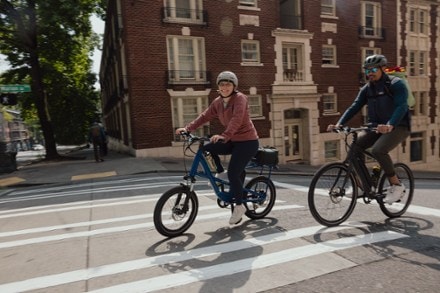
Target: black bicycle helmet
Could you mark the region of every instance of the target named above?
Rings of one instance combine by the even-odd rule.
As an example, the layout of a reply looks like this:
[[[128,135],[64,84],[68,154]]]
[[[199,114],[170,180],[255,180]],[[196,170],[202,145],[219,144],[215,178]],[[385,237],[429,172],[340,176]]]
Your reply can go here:
[[[373,67],[379,67],[386,66],[387,64],[387,60],[385,56],[383,55],[371,55],[373,56],[368,56],[365,60],[364,64],[364,68]]]
[[[217,78],[217,86],[221,81],[225,81],[233,83],[236,88],[238,85],[238,79],[236,75],[233,72],[229,71],[224,71],[220,73]]]

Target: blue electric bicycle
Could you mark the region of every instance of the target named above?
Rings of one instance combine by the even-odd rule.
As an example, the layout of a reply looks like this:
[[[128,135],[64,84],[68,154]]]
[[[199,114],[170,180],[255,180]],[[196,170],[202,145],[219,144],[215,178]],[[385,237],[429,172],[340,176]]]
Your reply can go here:
[[[209,138],[196,136],[189,133],[180,133],[184,139],[183,152],[186,157],[189,151],[194,158],[190,169],[183,178],[184,180],[180,185],[167,191],[161,196],[156,204],[154,211],[154,223],[155,227],[159,233],[167,237],[175,237],[180,235],[187,231],[193,223],[197,214],[199,205],[198,198],[195,191],[196,177],[207,178],[217,197],[217,203],[219,207],[224,208],[230,207],[233,212],[235,204],[234,199],[225,189],[229,186],[229,182],[223,179],[215,177],[212,172],[203,147],[206,142],[209,142]],[[273,208],[276,198],[276,189],[274,184],[270,178],[273,169],[276,168],[277,160],[268,161],[259,159],[259,155],[251,161],[246,168],[256,168],[258,171],[258,176],[250,180],[243,189],[246,199],[243,203],[246,208],[245,215],[251,219],[257,219],[264,218]],[[198,146],[196,151],[192,150]]]

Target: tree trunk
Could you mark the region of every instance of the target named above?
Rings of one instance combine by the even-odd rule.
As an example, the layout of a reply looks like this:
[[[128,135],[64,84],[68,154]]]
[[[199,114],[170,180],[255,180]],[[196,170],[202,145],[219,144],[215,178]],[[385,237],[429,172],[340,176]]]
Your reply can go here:
[[[35,3],[34,1],[29,1],[29,11],[28,9],[29,17],[29,24],[27,33],[21,35],[22,41],[30,55],[31,81],[32,95],[35,97],[37,112],[39,119],[45,142],[46,155],[46,159],[55,159],[60,157],[57,151],[55,138],[48,109],[46,94],[44,90],[43,75],[40,65],[38,51],[37,31],[38,25],[36,16]]]

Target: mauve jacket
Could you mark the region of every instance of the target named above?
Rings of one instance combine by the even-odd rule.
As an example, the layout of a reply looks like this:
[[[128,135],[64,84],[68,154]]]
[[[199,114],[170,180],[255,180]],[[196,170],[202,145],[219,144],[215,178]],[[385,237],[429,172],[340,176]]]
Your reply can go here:
[[[240,92],[236,92],[231,97],[225,108],[222,96],[217,97],[208,107],[205,111],[200,114],[196,119],[184,127],[190,132],[193,131],[199,127],[215,118],[218,118],[222,125],[225,126],[225,130],[221,135],[225,137],[225,142],[229,141],[244,141],[255,140],[259,138],[256,130],[250,118],[249,112],[248,97]]]

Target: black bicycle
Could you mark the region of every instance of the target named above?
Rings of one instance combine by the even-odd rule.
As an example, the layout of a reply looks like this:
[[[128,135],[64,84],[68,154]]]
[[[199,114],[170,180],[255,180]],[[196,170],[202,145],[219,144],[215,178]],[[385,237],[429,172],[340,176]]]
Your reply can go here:
[[[194,157],[190,170],[186,172],[183,183],[167,191],[161,196],[156,204],[154,211],[154,224],[157,231],[161,234],[167,237],[175,237],[184,233],[193,223],[196,217],[199,205],[197,196],[195,191],[196,177],[207,178],[217,198],[217,203],[219,207],[224,208],[231,207],[233,212],[235,204],[235,199],[224,188],[230,184],[227,180],[215,177],[211,160],[206,157],[210,157],[203,149],[204,144],[209,141],[209,138],[196,136],[189,133],[180,133],[184,139],[184,155],[188,152],[192,153]],[[270,178],[273,169],[276,167],[277,157],[275,162],[271,157],[268,161],[267,156],[259,156],[258,155],[251,161],[246,168],[257,168],[259,171],[257,176],[253,178],[243,187],[243,191],[246,196],[244,203],[246,210],[245,215],[251,219],[257,219],[264,218],[272,209],[275,203],[276,197],[276,189],[274,184]],[[198,146],[196,151],[191,148],[194,146]]]
[[[410,168],[405,163],[396,163],[394,166],[397,175],[406,188],[403,197],[399,200],[391,205],[383,202],[390,185],[383,171],[378,166],[368,167],[376,162],[373,155],[367,150],[363,150],[361,156],[355,152],[348,152],[346,159],[342,162],[335,162],[329,163],[321,167],[315,174],[310,185],[308,195],[308,202],[311,213],[318,223],[327,226],[336,226],[344,222],[352,213],[356,205],[358,198],[363,198],[364,203],[368,204],[375,200],[384,214],[391,218],[402,216],[408,208],[412,200],[414,192],[414,177]],[[356,141],[360,131],[375,131],[376,129],[369,126],[356,128],[344,127],[334,130],[343,134],[346,148],[348,151]],[[347,139],[352,136],[351,144]]]

